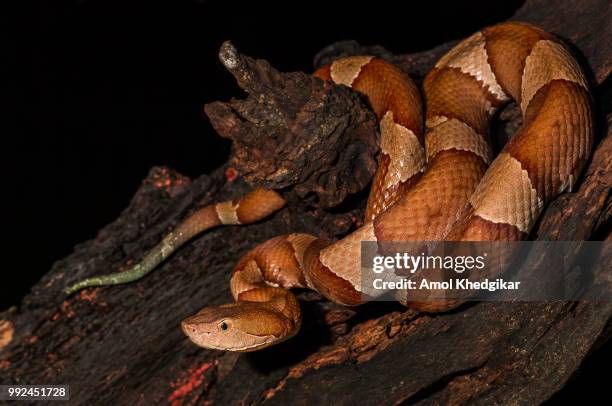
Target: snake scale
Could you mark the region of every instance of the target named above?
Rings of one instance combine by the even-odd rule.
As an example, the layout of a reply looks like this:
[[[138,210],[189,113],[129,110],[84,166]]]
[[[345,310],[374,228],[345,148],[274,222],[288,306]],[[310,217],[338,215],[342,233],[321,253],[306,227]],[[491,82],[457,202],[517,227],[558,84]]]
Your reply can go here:
[[[531,25],[520,23],[502,23],[481,30],[458,44],[439,60],[423,82],[424,107],[419,89],[399,68],[379,58],[368,56],[356,56],[339,59],[315,72],[315,77],[349,87],[364,95],[379,120],[380,134],[379,163],[368,198],[364,225],[339,241],[331,242],[307,234],[292,234],[274,238],[255,247],[240,259],[231,277],[230,288],[236,303],[206,308],[182,322],[182,329],[197,346],[230,351],[255,351],[289,339],[299,331],[301,320],[300,306],[290,288],[310,288],[339,304],[354,306],[364,302],[361,280],[361,241],[514,241],[526,239],[547,203],[573,186],[589,157],[593,142],[593,113],[589,87],[581,68],[566,47],[557,37]],[[193,236],[214,226],[230,224],[246,224],[259,221],[284,206],[285,200],[272,190],[256,189],[241,198],[203,208],[184,221],[130,271],[88,279],[68,287],[68,294],[88,286],[125,283],[142,277]],[[512,99],[519,105],[523,115],[523,124],[497,156],[493,157],[489,136],[491,119],[499,108]],[[396,297],[403,304],[421,311],[438,312],[455,308],[460,302],[442,300],[422,302],[411,301],[407,291]],[[221,60],[228,68],[236,61],[231,46],[221,50]]]

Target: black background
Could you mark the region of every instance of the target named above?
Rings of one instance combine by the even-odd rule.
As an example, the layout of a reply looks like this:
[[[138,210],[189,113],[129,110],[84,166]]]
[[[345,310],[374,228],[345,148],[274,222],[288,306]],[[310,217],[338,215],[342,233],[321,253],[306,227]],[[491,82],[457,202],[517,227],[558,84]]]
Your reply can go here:
[[[379,44],[398,54],[424,50],[449,40],[469,35],[483,26],[508,18],[520,5],[520,1],[478,1],[376,2],[377,8],[353,1],[267,2],[194,1],[79,1],[63,2],[57,1],[30,3],[16,21],[16,46],[9,48],[9,61],[17,64],[8,84],[14,126],[2,137],[3,199],[8,205],[3,253],[4,268],[0,294],[0,310],[17,304],[35,282],[50,269],[53,262],[69,254],[76,243],[94,237],[97,230],[117,217],[153,165],[168,165],[193,178],[223,163],[229,152],[229,143],[216,135],[201,109],[204,103],[241,96],[241,92],[218,61],[217,52],[222,41],[230,38],[243,53],[269,60],[277,69],[311,71],[313,54],[336,40],[354,39],[364,44]]]
[[[266,59],[281,70],[311,71],[313,54],[331,42],[352,38],[364,44],[380,44],[395,53],[408,53],[427,49],[449,40],[464,37],[484,26],[509,18],[522,1],[375,1],[370,3],[322,1],[247,2],[213,1],[78,1],[62,2],[29,3],[10,24],[15,30],[6,49],[11,74],[7,75],[8,129],[2,133],[2,182],[5,222],[0,290],[0,310],[19,303],[28,290],[50,268],[53,262],[69,254],[76,243],[94,237],[97,230],[117,217],[153,165],[168,165],[192,177],[211,170],[226,160],[230,145],[215,134],[201,109],[204,103],[242,95],[229,74],[222,68],[215,55],[222,40],[231,39],[241,52]],[[597,384],[593,367],[602,362],[590,360],[590,380],[583,378],[556,400],[577,395],[583,386]]]

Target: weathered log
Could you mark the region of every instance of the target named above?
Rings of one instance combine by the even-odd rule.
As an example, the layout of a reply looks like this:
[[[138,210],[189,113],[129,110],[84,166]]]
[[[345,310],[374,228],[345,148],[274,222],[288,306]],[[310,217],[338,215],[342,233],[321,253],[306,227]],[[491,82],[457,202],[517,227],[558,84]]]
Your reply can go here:
[[[233,155],[231,162],[248,183],[254,186],[288,190],[288,201],[324,208],[336,206],[348,196],[362,190],[370,181],[376,169],[376,154],[378,150],[376,139],[376,119],[357,94],[344,87],[325,82],[305,73],[298,72],[281,74],[266,62],[240,55],[232,45],[226,42],[221,49],[220,58],[249,96],[246,100],[233,100],[229,103],[215,102],[205,106],[205,110],[214,127],[219,134],[233,141]]]
[[[177,222],[202,205],[240,195],[250,187],[241,180],[227,180],[224,167],[192,181],[166,168],[154,168],[118,219],[101,230],[95,239],[77,245],[73,254],[56,263],[19,306],[0,314],[0,383],[71,384],[71,403],[148,404],[162,402],[191,404],[201,400],[217,403],[359,403],[538,403],[550,398],[576,374],[586,357],[611,339],[612,302],[470,303],[450,313],[426,316],[390,303],[371,303],[356,309],[342,308],[306,291],[300,295],[304,309],[303,329],[295,339],[255,354],[241,354],[206,351],[191,345],[179,329],[179,321],[202,307],[231,301],[227,283],[235,260],[255,244],[279,234],[301,231],[333,238],[349,232],[360,212],[365,196],[349,196],[352,202],[328,211],[323,210],[365,186],[372,146],[365,137],[372,132],[371,115],[352,93],[299,74],[280,75],[267,64],[252,61],[252,71],[261,73],[250,85],[273,84],[274,90],[251,89],[280,106],[257,108],[254,99],[213,105],[207,111],[221,120],[216,122],[217,129],[236,141],[235,154],[245,159],[238,163],[249,180],[282,187],[287,195],[308,195],[298,188],[320,192],[314,209],[292,204],[266,221],[243,227],[219,228],[194,239],[145,279],[126,286],[88,289],[66,300],[60,290],[75,280],[128,267],[154,245]],[[612,108],[609,79],[612,56],[606,42],[611,37],[610,12],[606,1],[588,0],[574,2],[529,0],[512,19],[536,23],[568,39],[590,69],[601,119],[596,149],[589,166],[575,192],[563,196],[550,204],[533,235],[542,240],[610,239],[612,164]],[[294,136],[307,143],[308,139],[298,125],[311,130],[317,121],[334,118],[344,127],[310,135],[318,137],[333,134],[339,144],[320,143],[320,147],[355,146],[352,154],[339,159],[338,169],[328,164],[317,166],[292,150],[296,162],[277,161],[269,153],[260,161],[244,155],[261,146],[264,130],[275,129],[278,142],[271,145],[272,153]],[[426,52],[398,57],[381,49],[373,50],[401,65],[407,71],[420,78],[450,45],[446,44]],[[503,114],[499,132],[503,137],[516,128],[519,118],[510,106]],[[332,60],[334,54],[361,52],[358,45],[332,45],[317,61]],[[610,282],[609,252],[603,252],[593,276]],[[299,173],[302,164],[304,176],[269,179],[257,179],[284,167]],[[280,112],[266,127],[252,126],[256,118]],[[349,173],[349,159],[360,156],[362,172]],[[336,179],[320,183],[314,173],[335,172]],[[319,108],[320,117],[313,118],[305,107]],[[232,126],[230,118],[252,118]],[[287,95],[303,98],[284,101],[283,84]],[[345,178],[352,182],[350,186],[340,184]]]

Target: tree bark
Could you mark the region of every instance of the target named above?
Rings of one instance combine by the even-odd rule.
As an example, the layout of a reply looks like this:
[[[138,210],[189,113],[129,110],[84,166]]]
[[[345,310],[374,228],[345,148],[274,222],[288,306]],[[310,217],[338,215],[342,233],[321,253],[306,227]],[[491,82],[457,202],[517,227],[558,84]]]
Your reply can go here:
[[[356,403],[537,403],[549,399],[574,376],[587,356],[611,339],[612,302],[470,303],[452,312],[435,315],[421,314],[392,303],[372,303],[351,310],[325,301],[317,293],[301,292],[305,320],[300,335],[278,346],[253,354],[223,353],[196,348],[180,331],[179,321],[203,307],[232,301],[227,282],[236,260],[255,244],[280,234],[300,231],[335,239],[358,225],[366,194],[362,191],[372,174],[376,134],[371,112],[353,93],[300,74],[280,74],[265,62],[244,57],[246,71],[258,75],[237,81],[251,93],[246,100],[208,105],[207,112],[219,132],[235,140],[233,162],[193,181],[167,168],[154,168],[118,219],[101,230],[95,239],[77,245],[71,255],[55,264],[19,306],[0,314],[0,382],[27,384],[70,384],[71,403],[150,404],[160,402],[191,404],[205,401],[217,403]],[[612,37],[609,6],[604,0],[572,2],[536,0],[526,2],[511,20],[533,22],[571,42],[590,75],[598,108],[599,127],[594,154],[576,190],[557,199],[547,208],[532,237],[543,240],[610,239],[612,164],[612,95],[608,80],[612,61],[607,41]],[[250,226],[217,228],[193,240],[143,280],[124,286],[88,289],[68,299],[60,291],[73,281],[126,268],[138,259],[187,214],[209,203],[239,196],[251,187],[242,180],[228,176],[230,166],[238,167],[251,183],[279,187],[292,204],[267,220]],[[366,49],[394,62],[419,80],[453,43],[448,43],[422,53],[396,56],[380,47]],[[344,42],[330,45],[314,59],[317,66],[338,56],[365,52],[358,43]],[[503,141],[520,125],[520,113],[512,105],[502,112],[496,135]],[[609,284],[611,252],[603,251],[593,274],[597,281]],[[303,147],[313,140],[318,159],[310,159]],[[258,109],[254,99],[262,95],[267,107]],[[274,131],[274,143],[264,144],[267,131]],[[256,125],[262,116],[273,117],[264,127]],[[278,151],[289,154],[290,160],[278,159]]]

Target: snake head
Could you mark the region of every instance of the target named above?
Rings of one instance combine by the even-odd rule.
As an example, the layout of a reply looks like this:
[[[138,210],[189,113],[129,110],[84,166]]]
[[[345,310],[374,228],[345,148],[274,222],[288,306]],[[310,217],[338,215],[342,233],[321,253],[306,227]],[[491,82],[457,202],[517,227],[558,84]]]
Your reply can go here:
[[[281,342],[295,335],[299,328],[299,322],[293,322],[275,309],[267,307],[264,303],[250,302],[242,302],[233,304],[205,308],[196,314],[182,321],[181,326],[183,331],[194,344],[204,348],[229,351],[244,352],[255,351]]]

